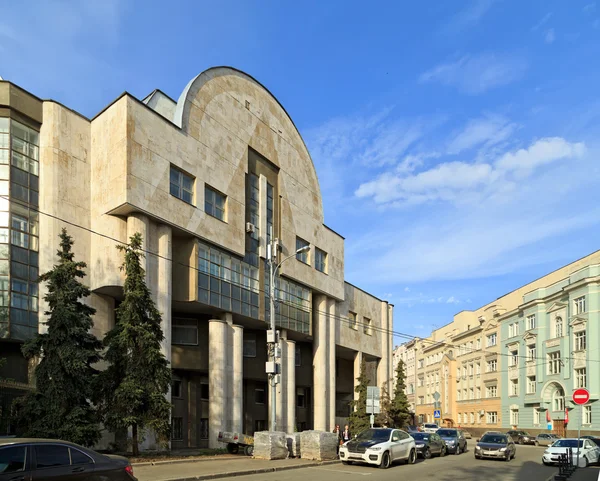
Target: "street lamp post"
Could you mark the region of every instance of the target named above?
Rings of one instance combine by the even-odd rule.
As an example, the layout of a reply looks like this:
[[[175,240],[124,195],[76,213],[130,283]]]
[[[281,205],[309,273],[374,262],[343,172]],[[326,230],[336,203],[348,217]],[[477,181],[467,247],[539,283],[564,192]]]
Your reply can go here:
[[[271,414],[270,431],[276,431],[276,386],[278,383],[278,374],[280,363],[277,362],[277,345],[278,341],[277,337],[275,319],[275,278],[277,271],[284,262],[298,254],[306,252],[310,250],[310,245],[308,245],[296,250],[293,254],[285,258],[276,265],[276,252],[278,241],[274,240],[268,246],[267,253],[270,275],[269,309],[270,315],[270,335],[268,335],[269,348],[271,363],[267,370],[270,379],[271,397]]]

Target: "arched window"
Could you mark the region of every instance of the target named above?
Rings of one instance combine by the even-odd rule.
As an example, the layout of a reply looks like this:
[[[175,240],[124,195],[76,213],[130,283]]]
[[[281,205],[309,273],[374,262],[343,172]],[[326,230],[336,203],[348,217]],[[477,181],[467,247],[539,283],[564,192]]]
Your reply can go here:
[[[563,321],[561,317],[556,317],[555,320],[555,337],[562,337],[563,335]]]
[[[564,393],[562,389],[561,388],[557,388],[554,392],[552,397],[553,403],[553,411],[564,411],[565,406],[564,401]]]

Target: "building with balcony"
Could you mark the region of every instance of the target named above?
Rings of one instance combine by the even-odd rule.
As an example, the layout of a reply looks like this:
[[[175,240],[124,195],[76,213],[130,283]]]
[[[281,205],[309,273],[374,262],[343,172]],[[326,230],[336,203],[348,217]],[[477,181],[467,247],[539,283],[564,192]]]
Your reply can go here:
[[[501,367],[507,379],[502,388],[502,426],[506,428],[514,427],[536,433],[550,429],[560,435],[573,435],[581,423],[582,433],[598,435],[600,430],[600,359],[598,355],[600,348],[599,290],[600,274],[600,253],[596,252],[562,268],[520,289],[521,301],[518,306],[502,315],[500,319],[502,352]],[[578,388],[586,388],[590,393],[590,401],[581,409],[572,402],[572,392]],[[565,425],[567,414],[569,423]]]
[[[191,80],[176,101],[157,89],[141,101],[126,92],[90,119],[53,100],[42,100],[11,83],[0,81],[0,356],[9,359],[1,374],[27,385],[29,368],[20,355],[20,344],[43,328],[43,286],[35,283],[39,273],[53,268],[60,230],[65,226],[74,240],[75,256],[89,265],[85,281],[93,291],[87,302],[96,309],[93,332],[101,338],[113,326],[123,287],[122,256],[115,247],[138,231],[144,237],[146,279],[163,318],[164,352],[173,369],[172,447],[216,447],[218,430],[252,433],[268,427],[270,398],[265,370],[270,288],[266,263],[267,246],[273,238],[279,241],[280,258],[293,256],[282,265],[276,286],[276,323],[281,333],[281,379],[276,400],[278,429],[289,431],[309,429],[329,430],[347,418],[361,361],[366,360],[371,384],[389,388],[392,377],[392,342],[393,306],[344,281],[344,238],[324,224],[322,200],[317,173],[303,139],[285,109],[265,87],[245,73],[229,67],[211,68]],[[310,246],[309,251],[293,257],[298,247]]]

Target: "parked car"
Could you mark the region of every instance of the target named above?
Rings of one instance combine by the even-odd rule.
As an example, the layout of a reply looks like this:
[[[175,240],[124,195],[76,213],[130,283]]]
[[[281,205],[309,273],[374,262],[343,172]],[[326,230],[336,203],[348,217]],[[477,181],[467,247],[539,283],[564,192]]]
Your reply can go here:
[[[416,461],[417,455],[414,439],[409,434],[402,430],[386,428],[372,428],[362,432],[354,439],[340,446],[339,452],[339,456],[343,464],[351,464],[354,462],[378,465],[380,468],[387,469],[396,461],[401,460],[412,464]]]
[[[476,459],[488,458],[497,459],[502,459],[509,461],[515,458],[516,454],[516,447],[511,437],[506,434],[491,432],[487,432],[478,441],[475,450],[474,455]]]
[[[452,428],[441,428],[436,432],[445,442],[447,447],[448,453],[453,453],[458,455],[467,450],[467,442],[463,434],[460,430]]]
[[[436,455],[441,457],[447,455],[447,448],[446,444],[437,433],[412,433],[411,435],[415,441],[416,450],[418,455],[426,459]]]
[[[519,430],[512,430],[505,433],[511,437],[513,441],[517,444],[534,444],[536,438],[525,431]]]
[[[422,425],[422,432],[430,433],[434,433],[440,428],[437,424],[431,423],[426,423]]]
[[[419,427],[415,425],[408,425],[402,428],[402,429],[410,434],[420,432]]]
[[[550,433],[542,433],[535,437],[534,444],[537,446],[548,446],[552,444],[558,439],[559,439],[557,435]]]
[[[552,445],[547,448],[543,454],[542,459],[543,464],[548,465],[558,463],[560,460],[560,455],[568,452],[570,447],[574,456],[576,456],[578,449],[578,438],[563,438],[555,441]],[[580,459],[583,458],[582,464],[586,466],[591,463],[598,463],[600,459],[600,448],[592,440],[586,439],[579,439],[579,453]]]
[[[588,439],[594,443],[599,447],[600,447],[600,438],[590,436],[586,438]]]
[[[468,431],[462,430],[463,434],[466,440],[467,439],[472,439],[472,435]]]
[[[133,474],[133,469],[128,459],[118,456],[101,454],[73,443],[56,440],[13,438],[0,439],[0,481],[17,479],[21,481],[43,480],[58,480],[65,481],[87,479],[93,472],[95,479],[104,479],[114,481],[137,481]]]
[[[503,459],[507,461],[514,459],[517,454],[517,448],[511,437],[507,434],[492,432],[487,432],[477,441],[475,448],[475,459],[491,458],[492,459]]]

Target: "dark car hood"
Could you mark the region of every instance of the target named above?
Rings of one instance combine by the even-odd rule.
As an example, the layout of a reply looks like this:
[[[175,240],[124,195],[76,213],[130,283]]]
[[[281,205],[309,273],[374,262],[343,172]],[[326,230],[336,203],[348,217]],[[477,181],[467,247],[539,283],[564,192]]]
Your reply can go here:
[[[369,448],[373,446],[381,443],[386,441],[363,441],[351,440],[353,441],[349,441],[345,444],[350,448],[355,448],[360,447]]]
[[[480,442],[476,444],[482,449],[498,449],[507,447],[507,445],[506,444],[492,443],[488,443]]]
[[[439,436],[445,441],[457,441],[458,439],[457,437],[451,436]]]

